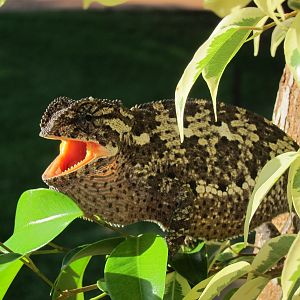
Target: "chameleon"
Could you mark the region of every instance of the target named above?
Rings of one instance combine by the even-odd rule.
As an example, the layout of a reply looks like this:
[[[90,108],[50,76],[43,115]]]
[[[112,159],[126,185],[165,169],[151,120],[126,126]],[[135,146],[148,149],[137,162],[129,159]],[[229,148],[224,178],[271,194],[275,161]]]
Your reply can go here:
[[[166,233],[168,245],[174,251],[193,240],[221,240],[242,235],[248,201],[259,173],[267,161],[282,153],[298,149],[298,144],[270,121],[245,109],[220,102],[217,104],[218,120],[215,119],[211,102],[201,99],[189,99],[186,104],[184,119],[184,140],[181,144],[177,124],[174,100],[162,100],[126,108],[120,100],[99,99],[88,97],[76,101],[66,97],[60,97],[52,101],[42,116],[40,136],[48,139],[61,140],[60,153],[44,172],[42,178],[48,186],[71,197],[83,211],[86,218],[94,221],[100,216],[102,220],[114,226],[122,226],[141,221],[153,221],[160,225]],[[286,191],[287,175],[280,178],[267,195],[252,219],[251,229],[288,210]]]

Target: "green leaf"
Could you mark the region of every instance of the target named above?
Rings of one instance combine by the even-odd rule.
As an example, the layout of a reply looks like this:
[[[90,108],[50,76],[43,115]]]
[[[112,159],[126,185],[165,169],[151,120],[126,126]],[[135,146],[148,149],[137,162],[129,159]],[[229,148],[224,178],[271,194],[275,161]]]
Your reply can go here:
[[[242,299],[245,300],[256,300],[259,295],[270,280],[269,278],[263,277],[261,276],[248,281],[238,289],[230,299],[231,300],[238,300]]]
[[[52,294],[52,299],[54,300],[58,298],[60,294],[58,290],[62,291],[67,290],[74,289],[82,287],[82,281],[85,270],[89,262],[91,257],[85,257],[75,261],[62,270],[59,275],[55,282],[55,288]],[[70,300],[84,300],[84,296],[83,293],[78,293],[80,294],[73,295],[67,298]]]
[[[281,284],[283,293],[282,300],[288,300],[293,294],[294,290],[299,288],[300,272],[300,234],[299,232],[291,247],[287,255],[282,272],[281,280]]]
[[[288,192],[290,209],[291,211],[292,205],[293,205],[298,216],[300,217],[300,159],[296,159],[292,164],[290,168],[288,180]]]
[[[5,4],[6,0],[0,0],[0,7],[1,7]]]
[[[254,259],[251,266],[253,271],[257,272],[262,274],[268,270],[287,254],[292,244],[296,237],[293,233],[289,235],[282,235],[271,239],[266,242],[257,254]],[[254,278],[253,274],[249,274],[249,279]]]
[[[20,258],[21,257],[23,256],[17,253],[7,253],[5,254],[0,255],[0,265],[3,265],[14,261]]]
[[[286,63],[288,65],[289,69],[292,73],[296,82],[297,82],[298,86],[300,86],[300,16],[299,12],[296,16],[287,32],[284,44],[284,51]]]
[[[250,0],[225,0],[227,1],[221,0],[204,0],[203,5],[204,8],[212,11],[218,15],[218,16],[223,17],[235,11],[236,10],[246,6],[252,1]]]
[[[84,257],[91,256],[101,255],[105,255],[110,254],[117,245],[121,243],[125,239],[122,237],[114,237],[116,238],[112,238],[101,240],[97,242],[87,245],[78,247],[74,249],[73,249],[68,253],[66,255],[63,261],[63,264],[62,269],[63,269],[73,262]]]
[[[255,212],[266,195],[279,178],[299,156],[299,152],[288,152],[279,155],[271,160],[267,162],[259,174],[253,191],[250,198],[247,209],[246,217],[244,225],[244,238],[246,244],[247,238],[249,232],[249,228],[251,220]]]
[[[253,32],[253,36],[255,36],[253,40],[254,50],[254,56],[257,56],[259,51],[260,37],[263,32],[263,31],[254,30]],[[269,17],[268,16],[264,16],[256,25],[257,27],[261,27],[264,26]]]
[[[127,2],[127,0],[83,0],[83,8],[85,9],[89,8],[92,3],[99,3],[106,6],[114,6]]]
[[[247,262],[242,261],[234,264],[232,264],[224,268],[216,274],[208,284],[201,295],[199,299],[199,300],[203,300],[212,299],[216,296],[226,287],[234,281],[250,271],[251,267],[249,263]]]
[[[2,300],[6,293],[10,285],[21,268],[23,264],[20,260],[14,260],[9,263],[3,264],[0,265],[0,300]]]
[[[200,296],[208,284],[213,278],[213,276],[210,276],[210,277],[200,282],[192,288],[192,290],[182,299],[185,300],[198,300]]]
[[[131,237],[118,245],[108,258],[105,267],[105,281],[111,298],[115,300],[132,300],[132,294],[135,300],[158,300],[163,298],[165,285],[165,277],[167,262],[167,255],[168,249],[165,241],[162,237],[151,234],[146,234],[136,237]]]
[[[230,259],[230,260],[237,256],[238,255],[240,251],[242,251],[245,247],[243,242],[239,242],[239,243],[234,244],[227,248],[221,253],[217,256],[217,260],[221,262],[225,262]]]
[[[258,8],[248,7],[250,8],[244,8],[227,16],[220,22],[206,42],[197,50],[194,56],[186,68],[176,88],[175,95],[175,102],[178,125],[181,141],[183,141],[184,137],[183,121],[185,104],[189,93],[193,85],[201,73],[209,88],[212,97],[215,115],[216,118],[216,96],[219,82],[224,69],[244,43],[252,30],[248,29],[240,29],[244,26],[255,26],[264,15]]]
[[[164,300],[182,300],[184,296],[186,296],[191,289],[189,284],[187,280],[178,273],[177,272],[174,272],[167,274],[166,281],[166,285],[165,289]]]
[[[283,21],[280,26],[278,25],[277,24],[272,33],[271,40],[270,52],[272,57],[275,57],[276,51],[278,47],[285,38],[288,30],[295,18],[290,18]]]
[[[64,195],[53,190],[41,189],[37,189],[35,190],[29,190],[23,193],[20,198],[17,207],[15,221],[14,233],[5,243],[6,246],[15,252],[22,254],[25,254],[33,251],[45,245],[63,231],[74,219],[83,215],[82,211],[78,207],[71,199]]]
[[[175,256],[171,258],[171,266],[179,273],[183,276],[190,282],[193,284],[195,284],[207,277],[207,265],[206,252],[204,247],[201,251],[194,253],[177,253]]]

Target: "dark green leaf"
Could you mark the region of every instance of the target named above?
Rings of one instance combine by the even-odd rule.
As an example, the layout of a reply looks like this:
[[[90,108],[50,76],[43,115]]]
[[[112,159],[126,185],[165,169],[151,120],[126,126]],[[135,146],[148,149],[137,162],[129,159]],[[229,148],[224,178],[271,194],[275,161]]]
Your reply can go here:
[[[104,255],[110,254],[115,247],[121,242],[124,241],[124,237],[114,237],[116,238],[111,238],[99,241],[88,245],[80,246],[76,248],[71,250],[64,258],[62,268],[66,267],[71,263],[81,258],[89,256]]]

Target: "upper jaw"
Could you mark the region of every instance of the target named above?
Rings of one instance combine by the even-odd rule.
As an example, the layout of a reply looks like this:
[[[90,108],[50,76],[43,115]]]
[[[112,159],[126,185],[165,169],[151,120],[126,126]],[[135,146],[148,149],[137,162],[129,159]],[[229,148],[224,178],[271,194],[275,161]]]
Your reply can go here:
[[[42,134],[39,135],[44,138],[57,140],[61,140],[60,149],[60,153],[48,167],[43,174],[42,179],[46,181],[55,177],[63,176],[69,174],[78,170],[84,166],[95,161],[96,160],[101,157],[106,157],[110,156],[110,153],[105,147],[94,141],[86,141],[78,139],[74,139],[62,137],[58,137],[49,135],[46,136]]]

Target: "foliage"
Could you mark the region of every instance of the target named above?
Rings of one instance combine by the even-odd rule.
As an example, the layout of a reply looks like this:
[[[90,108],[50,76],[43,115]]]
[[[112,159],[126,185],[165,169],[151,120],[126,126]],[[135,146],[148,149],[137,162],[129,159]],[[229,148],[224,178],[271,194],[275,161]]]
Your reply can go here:
[[[267,193],[283,173],[289,168],[288,185],[289,206],[300,216],[300,151],[281,154],[267,163],[260,174],[248,205],[244,232],[245,244],[228,241],[221,243],[204,242],[196,250],[180,254],[168,260],[168,250],[163,238],[155,233],[129,234],[124,230],[118,230],[113,238],[101,237],[94,243],[80,246],[65,253],[62,266],[57,279],[53,282],[42,273],[33,261],[34,254],[44,255],[65,252],[64,248],[51,242],[75,219],[84,216],[82,212],[68,197],[55,191],[40,189],[27,191],[20,198],[17,206],[14,233],[5,243],[0,243],[0,299],[2,299],[13,280],[22,266],[28,267],[52,289],[52,299],[85,299],[83,294],[96,289],[99,294],[94,299],[109,297],[114,300],[123,299],[183,299],[187,300],[212,299],[238,279],[244,279],[239,288],[230,290],[226,297],[232,299],[255,299],[270,280],[280,276],[284,299],[298,299],[300,294],[300,235],[284,235],[270,240],[254,256],[250,244],[246,243],[251,219]],[[287,1],[293,12],[285,13],[282,5],[284,0],[255,0],[256,7],[245,7],[250,1],[235,0],[225,1],[211,0],[205,2],[207,8],[214,10],[217,14],[224,17],[208,39],[197,51],[179,81],[175,95],[176,107],[181,141],[184,137],[183,118],[186,99],[197,78],[201,73],[210,90],[217,119],[216,102],[219,81],[226,67],[244,43],[254,40],[255,54],[258,53],[260,35],[266,30],[273,28],[270,51],[273,57],[280,43],[284,42],[285,60],[299,84],[300,52],[300,29],[299,0]],[[105,257],[104,278],[96,275],[94,283],[82,287],[83,278],[89,264],[95,256]],[[270,271],[285,257],[282,274]],[[101,3],[115,5],[125,1],[96,0]],[[197,266],[197,270],[187,269],[187,264]],[[93,1],[86,0],[84,4],[87,8]]]

